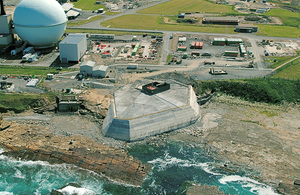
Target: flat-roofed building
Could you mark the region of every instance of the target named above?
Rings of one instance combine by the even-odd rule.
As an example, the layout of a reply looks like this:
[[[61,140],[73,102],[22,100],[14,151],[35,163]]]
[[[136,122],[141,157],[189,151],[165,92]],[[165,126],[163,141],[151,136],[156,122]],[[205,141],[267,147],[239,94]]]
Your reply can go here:
[[[67,63],[71,61],[78,62],[80,60],[87,50],[87,41],[86,34],[69,34],[66,38],[59,43],[60,59],[61,62],[63,63]]]
[[[205,17],[204,19],[203,17],[202,23],[205,24],[213,24],[230,25],[238,25],[239,21],[240,20],[236,17]]]

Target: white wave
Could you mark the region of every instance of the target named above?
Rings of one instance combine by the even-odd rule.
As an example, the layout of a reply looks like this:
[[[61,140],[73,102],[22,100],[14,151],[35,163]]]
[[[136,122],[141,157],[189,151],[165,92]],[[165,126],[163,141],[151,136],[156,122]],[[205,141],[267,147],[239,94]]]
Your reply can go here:
[[[2,148],[0,148],[0,154],[4,153],[6,151]]]
[[[80,195],[96,195],[96,193],[94,191],[83,188],[77,188],[72,186],[68,186],[60,190],[56,190],[64,194],[65,195],[71,195],[75,194]]]
[[[13,193],[4,191],[0,191],[0,195],[15,195]]]
[[[24,176],[21,171],[18,169],[17,169],[13,177],[23,179],[25,178],[25,174]]]
[[[181,167],[199,167],[203,169],[206,172],[213,175],[222,175],[224,174],[217,173],[212,171],[211,163],[210,162],[202,163],[196,163],[192,161],[179,159],[175,157],[170,157],[169,154],[166,154],[164,159],[160,158],[155,159],[151,161],[148,161],[148,163],[159,165],[160,170],[161,169],[165,169],[167,166],[174,165]]]
[[[274,191],[271,187],[257,181],[248,177],[244,177],[237,175],[233,175],[229,176],[225,176],[220,179],[219,180],[220,183],[225,185],[229,183],[236,182],[237,182],[244,188],[250,188],[250,191],[254,193],[256,193],[260,195],[278,195],[278,193],[274,192]]]

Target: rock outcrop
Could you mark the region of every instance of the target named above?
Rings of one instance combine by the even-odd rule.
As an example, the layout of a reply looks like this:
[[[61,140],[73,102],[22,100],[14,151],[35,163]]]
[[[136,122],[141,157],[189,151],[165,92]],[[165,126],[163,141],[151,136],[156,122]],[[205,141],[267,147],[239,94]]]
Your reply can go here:
[[[80,135],[76,135],[71,137],[54,135],[49,133],[48,129],[44,127],[31,125],[22,125],[13,123],[10,127],[0,132],[0,144],[8,150],[4,154],[6,155],[28,160],[40,160],[47,161],[51,163],[62,163],[73,164],[86,169],[91,170],[97,173],[102,174],[116,181],[133,185],[140,186],[147,175],[151,168],[151,164],[144,164],[137,159],[127,154],[127,152],[123,149],[118,149],[105,145],[97,143],[93,139]]]

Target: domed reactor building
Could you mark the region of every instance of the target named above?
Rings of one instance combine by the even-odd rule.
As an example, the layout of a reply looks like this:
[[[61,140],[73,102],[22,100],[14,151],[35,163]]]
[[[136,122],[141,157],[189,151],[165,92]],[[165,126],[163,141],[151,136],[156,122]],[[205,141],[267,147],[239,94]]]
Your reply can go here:
[[[107,115],[104,121],[102,132],[106,136],[125,141],[134,141],[158,134],[181,128],[193,124],[200,116],[200,108],[197,102],[197,98],[192,87],[172,80],[166,82],[153,82],[136,88],[134,85],[127,85],[115,92],[114,97],[112,101]]]
[[[16,32],[22,40],[28,42],[30,45],[42,47],[47,46],[51,46],[59,40],[62,36],[66,29],[67,19],[66,15],[61,5],[55,0],[22,0],[17,6],[14,13],[13,20],[14,27]]]

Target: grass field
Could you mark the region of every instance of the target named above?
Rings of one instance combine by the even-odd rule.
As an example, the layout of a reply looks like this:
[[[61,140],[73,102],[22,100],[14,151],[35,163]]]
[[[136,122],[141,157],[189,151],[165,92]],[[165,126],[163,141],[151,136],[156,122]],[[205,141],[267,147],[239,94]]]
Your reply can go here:
[[[299,80],[300,78],[300,59],[298,59],[284,66],[276,71],[276,74],[273,75],[272,78],[281,78],[288,79]]]
[[[39,100],[46,99],[51,102],[55,102],[55,95],[53,94],[47,93],[37,94],[39,95],[33,94],[10,94],[0,93],[0,110],[1,112],[5,112],[9,110],[11,110],[17,113],[18,113],[22,112],[26,110],[30,107],[36,107]]]
[[[77,2],[72,3],[74,4],[74,7],[79,8],[83,10],[97,10],[101,8],[105,8],[104,5],[99,4],[95,4],[96,0],[80,0]]]
[[[55,69],[57,68],[39,67],[21,66],[8,66],[0,65],[0,72],[1,74],[12,75],[45,75],[49,73],[58,73],[60,72]],[[73,71],[76,69],[64,69],[61,71]]]
[[[98,20],[104,17],[102,16],[96,16],[94,17],[93,17],[87,20],[79,21],[74,21],[72,22],[68,21],[67,25],[68,27],[73,26],[77,26],[85,24],[91,22]]]
[[[295,38],[299,38],[300,36],[300,29],[295,27],[285,26],[273,25],[269,25],[255,24],[258,26],[259,30],[260,31],[256,34],[258,35],[265,36],[284,37]]]
[[[283,24],[287,26],[298,27],[300,26],[300,13],[290,11],[282,9],[273,9],[263,15],[278,17],[282,20]]]
[[[148,8],[138,11],[138,13],[146,14],[150,14],[177,15],[179,11],[180,12],[196,12],[217,13],[233,13],[235,12],[232,8],[231,6],[222,5],[216,4],[203,0],[171,0],[169,1],[161,4]]]
[[[102,26],[108,26],[112,28],[118,28],[139,29],[160,30],[180,31],[197,32],[223,33],[231,33],[231,34],[235,33],[233,27],[230,27],[226,28],[226,26],[199,26],[184,24],[166,24],[159,22],[161,21],[161,17],[160,16],[150,15],[139,15],[139,16],[132,14],[134,15],[126,15],[115,18],[101,23]]]
[[[280,56],[282,57],[276,56],[270,56],[272,57],[267,57],[265,58],[265,62],[272,63],[272,65],[269,65],[268,68],[272,68],[273,69],[290,60],[291,59],[296,58],[293,56],[294,57],[286,56]],[[276,59],[276,62],[273,61]]]

